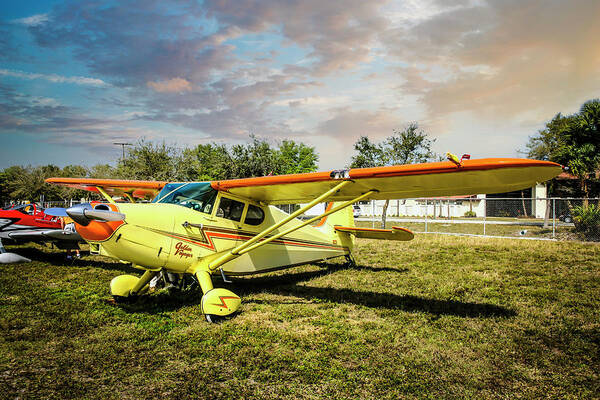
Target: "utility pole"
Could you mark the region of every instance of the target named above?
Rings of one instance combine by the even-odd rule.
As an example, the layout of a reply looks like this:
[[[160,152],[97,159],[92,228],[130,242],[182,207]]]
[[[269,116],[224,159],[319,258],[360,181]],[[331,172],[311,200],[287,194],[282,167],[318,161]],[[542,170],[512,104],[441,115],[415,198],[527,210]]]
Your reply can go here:
[[[131,143],[121,142],[115,142],[112,144],[116,145],[120,145],[122,148],[122,158],[124,161],[125,155],[124,150],[125,146],[129,146],[133,145]]]

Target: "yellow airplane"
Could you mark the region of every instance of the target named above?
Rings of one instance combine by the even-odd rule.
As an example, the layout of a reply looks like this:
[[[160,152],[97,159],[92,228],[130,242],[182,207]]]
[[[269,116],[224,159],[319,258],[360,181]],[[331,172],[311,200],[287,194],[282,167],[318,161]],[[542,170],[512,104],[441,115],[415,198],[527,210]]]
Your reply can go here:
[[[101,193],[107,202],[70,207],[62,212],[74,220],[77,232],[88,242],[93,252],[127,262],[145,271],[141,277],[130,275],[117,276],[111,281],[110,290],[116,301],[143,295],[148,289],[150,280],[162,271],[195,276],[202,290],[201,309],[208,321],[232,314],[240,307],[241,298],[225,288],[214,288],[211,276],[220,273],[226,282],[226,276],[254,274],[344,256],[351,260],[355,237],[410,241],[414,233],[402,228],[372,229],[354,227],[352,204],[361,200],[406,198],[506,192],[530,187],[558,175],[562,170],[561,165],[544,161],[506,158],[454,161],[262,177],[221,181],[172,183],[166,182],[71,178],[49,178],[47,182]],[[316,205],[324,202],[330,202],[323,213],[307,220],[296,218]],[[274,205],[307,203],[291,214],[284,213]],[[112,196],[128,197],[132,203],[116,203]],[[134,198],[153,198],[151,203],[135,203]]]

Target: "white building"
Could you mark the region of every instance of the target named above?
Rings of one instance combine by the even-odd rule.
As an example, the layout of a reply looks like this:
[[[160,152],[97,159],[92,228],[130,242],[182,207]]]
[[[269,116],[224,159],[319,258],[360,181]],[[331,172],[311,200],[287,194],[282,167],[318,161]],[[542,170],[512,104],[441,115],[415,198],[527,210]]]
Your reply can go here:
[[[401,199],[395,200],[390,200],[387,212],[387,216],[397,216],[424,217],[425,215],[445,218],[460,217],[464,217],[466,213],[473,212],[475,217],[482,217],[486,215],[486,195],[481,194],[470,196],[456,196],[440,198]],[[546,210],[546,184],[539,184],[532,188],[532,199],[527,201],[531,201],[531,215],[537,218],[543,218]],[[385,200],[371,200],[373,201],[360,202],[361,216],[382,216]],[[323,203],[315,206],[304,214],[308,216],[313,216],[321,214],[324,210],[326,205]]]

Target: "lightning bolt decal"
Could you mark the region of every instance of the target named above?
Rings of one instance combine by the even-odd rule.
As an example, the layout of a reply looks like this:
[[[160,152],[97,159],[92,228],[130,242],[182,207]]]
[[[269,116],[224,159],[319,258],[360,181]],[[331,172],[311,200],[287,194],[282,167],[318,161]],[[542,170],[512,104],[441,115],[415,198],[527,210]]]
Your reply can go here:
[[[221,302],[221,304],[216,304],[214,303],[210,304],[216,306],[220,307],[223,307],[227,309],[229,309],[224,300],[229,299],[239,299],[239,297],[235,296],[219,296],[219,298]]]

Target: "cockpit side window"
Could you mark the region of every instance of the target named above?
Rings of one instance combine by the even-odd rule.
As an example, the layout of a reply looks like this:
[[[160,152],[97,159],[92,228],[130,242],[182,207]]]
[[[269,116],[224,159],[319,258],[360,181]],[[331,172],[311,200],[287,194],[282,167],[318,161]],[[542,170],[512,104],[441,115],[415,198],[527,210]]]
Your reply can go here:
[[[216,215],[218,217],[224,218],[239,222],[241,219],[245,205],[245,203],[241,202],[225,197],[221,197]]]
[[[212,188],[209,182],[195,182],[197,183],[177,184],[169,184],[164,187],[159,194],[152,202],[175,204],[190,208],[203,213],[211,214],[215,200],[217,196],[218,192]]]
[[[259,225],[263,222],[265,218],[265,214],[264,212],[261,208],[254,205],[250,204],[248,208],[244,222],[245,224],[252,225]]]

